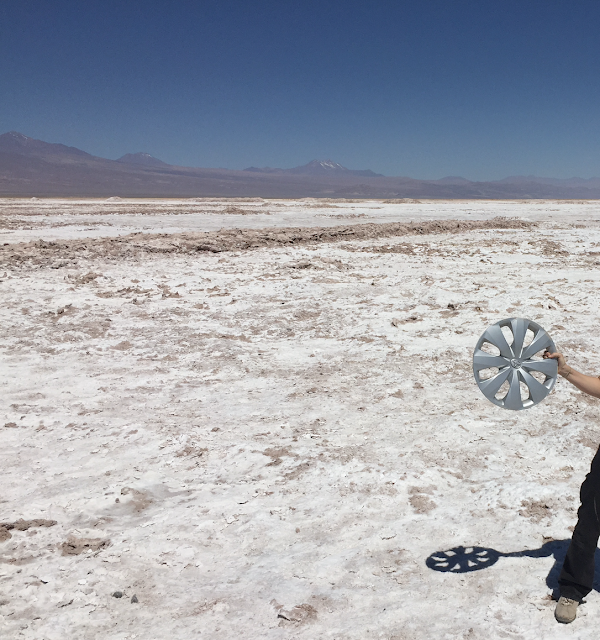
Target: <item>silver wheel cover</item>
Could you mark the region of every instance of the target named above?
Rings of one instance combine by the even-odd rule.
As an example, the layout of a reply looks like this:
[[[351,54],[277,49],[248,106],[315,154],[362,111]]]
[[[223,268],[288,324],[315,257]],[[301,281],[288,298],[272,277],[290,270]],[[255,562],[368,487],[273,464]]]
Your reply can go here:
[[[557,377],[557,361],[553,359],[541,359],[542,352],[548,349],[553,352],[557,350],[554,343],[545,330],[535,322],[521,318],[509,318],[498,322],[487,329],[478,340],[473,357],[473,370],[476,382],[486,398],[496,405],[506,409],[515,410],[527,409],[541,402],[553,388]],[[493,355],[482,349],[487,342],[499,351],[499,355]],[[528,398],[522,399],[521,382],[525,385],[529,392]],[[512,341],[508,340],[501,329],[506,326],[512,334]],[[528,329],[534,334],[530,344],[524,345]],[[481,377],[482,371],[489,370],[499,370],[489,377]],[[541,374],[545,379],[541,382],[533,376],[532,371]],[[508,388],[506,394],[498,393],[503,385]]]

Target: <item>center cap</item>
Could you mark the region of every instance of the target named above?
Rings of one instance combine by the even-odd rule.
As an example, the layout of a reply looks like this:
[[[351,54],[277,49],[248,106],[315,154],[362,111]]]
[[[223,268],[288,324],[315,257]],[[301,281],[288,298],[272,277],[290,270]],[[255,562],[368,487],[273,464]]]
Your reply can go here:
[[[511,359],[510,363],[512,367],[516,369],[521,367],[522,362],[520,361],[522,360],[518,359],[514,358],[516,359]]]

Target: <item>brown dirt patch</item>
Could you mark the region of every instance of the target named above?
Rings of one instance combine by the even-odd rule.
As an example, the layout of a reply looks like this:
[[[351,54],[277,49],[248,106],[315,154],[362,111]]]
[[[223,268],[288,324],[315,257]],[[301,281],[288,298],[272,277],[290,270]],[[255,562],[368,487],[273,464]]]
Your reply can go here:
[[[266,465],[267,467],[272,466],[276,466],[282,463],[282,457],[286,456],[291,457],[295,457],[295,454],[291,453],[288,448],[266,448],[262,453],[262,454],[271,458],[271,462]]]
[[[70,537],[67,541],[62,543],[62,555],[80,555],[80,553],[98,551],[107,547],[110,545],[110,540],[105,539],[79,538]]]
[[[12,537],[10,531],[11,530],[25,531],[33,527],[51,527],[58,523],[54,520],[38,519],[28,520],[20,519],[14,522],[0,523],[0,542],[7,540]]]
[[[418,513],[427,513],[437,507],[437,505],[429,496],[432,492],[433,488],[429,487],[410,487],[409,492],[410,496],[409,501],[414,510]]]
[[[50,266],[55,269],[69,266],[74,259],[101,257],[122,258],[156,254],[192,254],[200,252],[217,253],[227,251],[235,251],[265,247],[289,246],[350,240],[362,240],[405,235],[424,235],[448,233],[462,233],[483,229],[521,229],[533,227],[535,223],[515,218],[497,217],[490,220],[479,221],[461,220],[439,220],[409,223],[374,223],[328,227],[309,227],[266,229],[224,229],[213,232],[193,232],[170,234],[148,234],[138,233],[112,238],[90,238],[59,241],[39,241],[0,246],[0,266],[14,266],[25,264]]]
[[[130,487],[123,487],[120,492],[122,496],[129,495],[132,497],[128,502],[128,504],[132,505],[135,511],[138,512],[142,511],[152,504],[153,500],[151,496],[147,493]]]
[[[519,510],[519,514],[532,520],[537,523],[544,518],[550,517],[552,513],[551,508],[547,503],[540,501],[523,500],[521,504],[522,508]]]

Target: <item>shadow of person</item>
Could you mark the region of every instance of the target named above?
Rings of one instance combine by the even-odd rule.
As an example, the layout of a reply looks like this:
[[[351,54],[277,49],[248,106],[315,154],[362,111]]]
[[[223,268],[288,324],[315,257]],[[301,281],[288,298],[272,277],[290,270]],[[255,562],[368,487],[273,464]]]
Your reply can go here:
[[[558,580],[570,540],[552,540],[547,542],[538,549],[504,553],[491,548],[473,546],[469,547],[460,546],[444,551],[436,552],[430,555],[426,560],[427,567],[437,572],[462,573],[467,573],[485,569],[495,564],[502,557],[520,557],[541,558],[554,556],[554,563],[547,576],[546,583],[553,593],[553,597],[558,598]],[[595,558],[595,579],[593,588],[600,593],[600,552],[597,548]]]

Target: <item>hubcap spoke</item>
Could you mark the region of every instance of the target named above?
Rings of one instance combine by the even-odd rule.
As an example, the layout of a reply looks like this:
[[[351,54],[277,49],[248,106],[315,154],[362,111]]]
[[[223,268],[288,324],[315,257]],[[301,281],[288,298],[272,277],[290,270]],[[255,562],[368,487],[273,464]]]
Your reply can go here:
[[[526,348],[523,352],[522,357],[524,359],[528,359],[543,349],[547,348],[552,342],[548,334],[544,330],[540,328],[534,337],[533,341]]]
[[[512,352],[501,329],[498,325],[493,325],[488,328],[484,334],[484,339],[488,341],[500,350],[500,354],[506,358],[512,358]]]
[[[520,358],[523,350],[523,345],[528,326],[528,322],[520,318],[516,318],[511,321],[511,327],[514,338],[514,340],[511,346],[515,358]]]
[[[510,368],[506,368],[494,377],[479,384],[481,390],[488,399],[492,400],[502,385],[507,379],[512,371]]]
[[[527,371],[537,371],[554,378],[557,374],[557,363],[555,359],[546,359],[548,360],[536,361],[531,360],[522,362],[522,368]]]
[[[510,365],[510,363],[508,359],[502,356],[495,356],[478,349],[475,353],[474,358],[474,366],[476,370],[479,370],[487,368],[503,368]]]
[[[510,385],[509,390],[504,400],[504,406],[508,409],[517,410],[523,408],[523,403],[521,399],[521,395],[519,374],[517,370],[512,370],[512,377],[510,380]]]
[[[542,384],[538,382],[535,378],[525,371],[521,370],[520,374],[522,377],[529,390],[531,399],[534,403],[538,403],[546,397],[549,392],[547,388]]]

